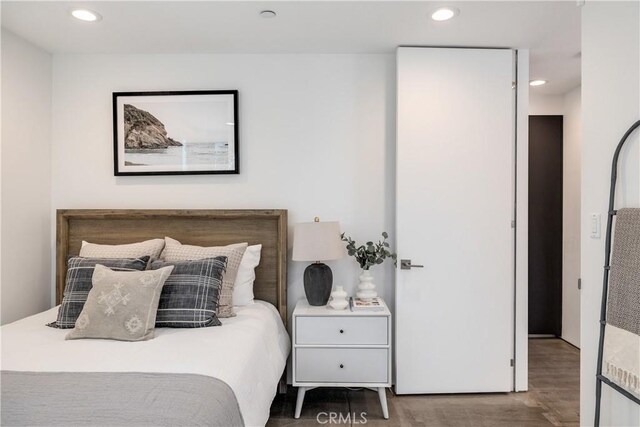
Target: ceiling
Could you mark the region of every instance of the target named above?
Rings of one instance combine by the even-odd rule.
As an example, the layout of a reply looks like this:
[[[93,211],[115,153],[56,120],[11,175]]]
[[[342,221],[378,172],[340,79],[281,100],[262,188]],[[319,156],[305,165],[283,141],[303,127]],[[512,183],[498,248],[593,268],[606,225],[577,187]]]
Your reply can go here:
[[[562,94],[580,84],[580,9],[574,1],[469,1],[465,2],[397,1],[78,1],[71,2],[51,1],[3,1],[1,5],[2,26],[52,53],[376,53],[391,53],[400,45],[530,48],[531,52],[531,78],[549,79],[548,85],[531,89],[542,94]],[[461,13],[451,21],[435,22],[430,19],[430,12],[442,5],[455,6]],[[81,22],[69,16],[70,9],[84,7],[100,13],[104,19],[94,23]],[[266,9],[277,11],[277,18],[266,19],[259,16],[259,12]]]

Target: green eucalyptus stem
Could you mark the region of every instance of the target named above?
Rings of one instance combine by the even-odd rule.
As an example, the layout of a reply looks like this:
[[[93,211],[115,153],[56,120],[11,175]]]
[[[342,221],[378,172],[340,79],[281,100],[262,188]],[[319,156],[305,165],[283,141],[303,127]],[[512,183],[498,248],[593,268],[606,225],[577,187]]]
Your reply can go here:
[[[385,232],[382,233],[383,240],[380,240],[376,243],[369,241],[362,245],[358,246],[356,242],[350,237],[345,237],[345,233],[341,234],[341,240],[347,243],[346,248],[349,256],[353,256],[363,270],[368,270],[373,266],[381,264],[388,258],[393,259],[395,266],[397,261],[397,254],[391,252],[389,243],[387,242],[388,234]]]

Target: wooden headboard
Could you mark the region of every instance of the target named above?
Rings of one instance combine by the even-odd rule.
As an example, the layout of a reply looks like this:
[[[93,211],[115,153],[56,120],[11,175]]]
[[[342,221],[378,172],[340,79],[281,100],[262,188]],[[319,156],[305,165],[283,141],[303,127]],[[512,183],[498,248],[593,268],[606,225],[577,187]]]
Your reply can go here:
[[[65,284],[68,257],[79,254],[82,240],[103,244],[119,244],[132,243],[167,236],[178,239],[181,243],[204,246],[220,246],[241,242],[252,244],[262,244],[261,261],[256,270],[256,280],[254,286],[255,298],[272,303],[279,311],[285,326],[287,322],[286,280],[287,268],[287,210],[105,210],[57,210],[56,288],[56,304],[61,302]]]

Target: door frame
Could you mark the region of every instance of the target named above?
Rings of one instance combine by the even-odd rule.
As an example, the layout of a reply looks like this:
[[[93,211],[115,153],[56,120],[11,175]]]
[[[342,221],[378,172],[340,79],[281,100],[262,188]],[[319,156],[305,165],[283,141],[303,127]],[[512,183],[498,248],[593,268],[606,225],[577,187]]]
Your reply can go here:
[[[528,139],[529,101],[529,49],[519,49],[515,51],[516,57],[516,106],[515,177],[516,181],[515,196],[515,237],[514,318],[514,391],[528,391],[528,207],[529,143]]]

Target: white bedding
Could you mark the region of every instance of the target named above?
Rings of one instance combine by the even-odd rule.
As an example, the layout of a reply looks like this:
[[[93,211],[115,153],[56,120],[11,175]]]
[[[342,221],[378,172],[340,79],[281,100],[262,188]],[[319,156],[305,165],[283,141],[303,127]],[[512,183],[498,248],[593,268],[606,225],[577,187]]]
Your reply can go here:
[[[44,326],[56,319],[58,307],[1,327],[1,370],[59,372],[157,372],[201,374],[217,378],[226,382],[234,390],[246,425],[251,426],[265,425],[269,417],[270,405],[277,391],[277,385],[285,366],[290,349],[290,340],[275,306],[261,301],[236,309],[237,317],[221,319],[222,327],[187,329],[157,328],[154,340],[138,342],[125,342],[106,340],[63,340],[69,330],[60,330]]]

